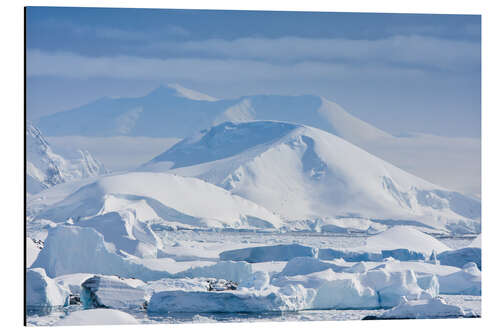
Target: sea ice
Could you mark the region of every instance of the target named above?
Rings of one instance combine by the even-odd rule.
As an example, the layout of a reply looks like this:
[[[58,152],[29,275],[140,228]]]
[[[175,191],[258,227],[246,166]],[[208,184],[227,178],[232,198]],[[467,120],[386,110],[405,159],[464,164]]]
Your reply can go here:
[[[427,319],[434,318],[454,318],[467,316],[463,309],[458,306],[447,304],[443,299],[438,297],[439,298],[433,298],[409,301],[405,298],[403,298],[400,304],[385,312],[377,318],[388,319],[418,319],[423,318]],[[467,314],[471,316],[474,314]]]
[[[114,309],[106,309],[103,308],[99,309],[92,309],[76,311],[72,312],[63,318],[54,323],[55,326],[65,326],[88,325],[122,325],[139,324],[139,321],[129,314],[125,312]]]

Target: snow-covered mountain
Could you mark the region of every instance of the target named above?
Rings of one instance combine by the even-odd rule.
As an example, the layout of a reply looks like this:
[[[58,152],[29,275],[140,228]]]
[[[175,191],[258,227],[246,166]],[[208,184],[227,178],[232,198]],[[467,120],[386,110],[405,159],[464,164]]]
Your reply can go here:
[[[442,230],[462,232],[477,232],[480,228],[480,201],[435,185],[408,173],[374,156],[333,134],[307,126],[276,121],[257,121],[244,123],[223,123],[177,144],[145,165],[142,170],[173,173],[184,176],[196,177],[224,188],[234,194],[241,196],[277,213],[289,222],[306,221],[303,223],[336,224],[336,220],[344,218],[364,218],[387,224],[406,223]]]
[[[121,170],[130,169],[129,153],[112,138],[126,136],[129,142],[137,139],[148,159],[159,154],[151,145],[143,144],[144,140],[157,140],[161,138],[183,138],[193,135],[199,131],[224,122],[241,122],[257,120],[270,120],[290,122],[306,125],[332,133],[405,170],[443,186],[480,197],[481,188],[480,155],[480,138],[454,138],[417,134],[394,136],[353,116],[336,103],[321,97],[312,95],[291,96],[269,95],[256,95],[230,99],[218,99],[183,87],[177,84],[171,84],[167,86],[161,86],[146,96],[135,98],[104,98],[75,109],[61,112],[41,118],[38,122],[39,127],[50,137],[51,142],[63,141],[64,146],[74,142],[73,146],[80,144],[83,138],[91,142],[86,147],[108,165],[113,165],[114,169]],[[96,139],[103,143],[96,146],[92,144]]]
[[[217,99],[175,84],[162,86],[145,96],[137,98],[104,98],[75,109],[61,112],[41,118],[38,123],[39,127],[50,136],[80,135],[85,136],[115,136],[119,135],[157,137],[184,137],[192,135],[198,131],[226,121],[241,122],[256,120],[269,120],[286,121],[303,124],[328,131],[355,143],[361,140],[370,140],[378,138],[391,137],[391,135],[351,115],[338,105],[319,96],[308,95],[296,96],[262,95],[248,96],[235,99]]]
[[[75,109],[64,111],[38,119],[37,126],[49,136],[64,136],[73,135],[92,137],[126,136],[159,137],[184,137],[191,134],[195,131],[210,126],[216,115],[235,103],[231,101],[217,101],[211,97],[174,84],[169,86],[161,86],[145,96],[136,98],[113,98],[105,97]]]
[[[102,174],[107,173],[105,167],[86,150],[79,150],[75,153],[76,157],[68,159],[54,152],[49,144],[43,136],[39,129],[30,124],[27,125],[26,139],[27,171],[26,178],[27,192],[31,194],[37,193],[52,186],[65,182],[86,178]]]

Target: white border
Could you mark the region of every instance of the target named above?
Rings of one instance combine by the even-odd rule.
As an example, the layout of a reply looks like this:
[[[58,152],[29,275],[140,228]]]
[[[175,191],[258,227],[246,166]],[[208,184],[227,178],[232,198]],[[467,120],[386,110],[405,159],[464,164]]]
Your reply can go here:
[[[439,0],[400,1],[394,0],[306,1],[302,0],[274,1],[246,1],[237,4],[233,1],[198,1],[178,0],[172,1],[132,0],[101,1],[42,0],[3,2],[0,12],[2,52],[1,61],[1,113],[0,124],[1,142],[1,205],[0,224],[2,228],[0,241],[1,251],[1,326],[11,331],[22,329],[22,290],[23,194],[23,56],[23,6],[68,6],[221,9],[333,11],[368,12],[482,14],[483,40],[483,92],[482,114],[483,182],[482,186],[484,267],[483,278],[483,318],[472,320],[427,320],[363,322],[359,321],[339,322],[308,322],[219,324],[149,325],[140,326],[140,330],[160,332],[166,331],[185,332],[201,331],[206,332],[242,332],[275,330],[296,332],[307,331],[329,332],[333,330],[344,331],[393,331],[416,332],[427,330],[434,332],[441,330],[460,332],[480,332],[494,330],[497,311],[500,298],[496,281],[499,272],[497,258],[500,217],[497,210],[500,184],[498,175],[500,171],[499,144],[500,121],[498,105],[499,51],[499,5],[494,1],[448,1]],[[102,326],[95,328],[115,332],[134,332],[139,327],[129,326]],[[71,332],[86,332],[90,327],[70,327]],[[36,328],[42,331],[62,330],[62,328]]]

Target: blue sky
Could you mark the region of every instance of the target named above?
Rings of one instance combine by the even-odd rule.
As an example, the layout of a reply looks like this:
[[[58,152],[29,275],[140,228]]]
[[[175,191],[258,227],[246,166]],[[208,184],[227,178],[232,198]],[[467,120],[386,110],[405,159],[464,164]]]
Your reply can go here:
[[[35,118],[81,105],[103,96],[141,96],[163,83],[176,83],[221,98],[263,93],[290,94],[318,94],[337,102],[354,115],[392,133],[423,132],[449,136],[480,137],[481,104],[481,16],[335,13],[162,10],[29,7],[27,11],[27,84],[28,118]]]

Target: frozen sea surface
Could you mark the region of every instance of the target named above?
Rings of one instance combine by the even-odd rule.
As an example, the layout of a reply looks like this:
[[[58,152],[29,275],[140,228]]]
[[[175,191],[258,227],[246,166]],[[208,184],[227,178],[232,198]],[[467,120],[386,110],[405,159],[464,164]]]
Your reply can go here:
[[[248,246],[265,244],[265,245],[298,243],[307,246],[319,247],[348,248],[360,247],[366,244],[366,240],[369,236],[357,233],[347,234],[322,233],[300,232],[275,233],[257,232],[230,232],[224,231],[218,232],[185,230],[173,231],[158,231],[156,232],[165,243],[181,241],[191,241],[203,243],[225,243],[230,242],[241,243],[243,248],[247,243]],[[472,236],[450,237],[443,237],[437,238],[442,242],[452,249],[456,249],[468,246],[478,235],[470,235]]]
[[[331,321],[360,320],[369,315],[379,315],[386,310],[307,310],[309,311],[285,312],[259,313],[235,313],[193,314],[186,313],[178,314],[154,315],[156,316],[149,315],[144,311],[126,311],[132,315],[142,324],[168,324],[222,322],[255,322],[278,321]],[[455,295],[440,295],[449,304],[462,306],[465,310],[471,310],[479,314],[481,313],[481,296]],[[79,306],[72,306],[68,310],[54,312],[46,316],[28,316],[27,321],[28,326],[51,326],[71,312],[83,309]]]
[[[358,234],[347,235],[310,233],[274,233],[252,232],[219,232],[184,230],[164,231],[158,233],[164,244],[171,246],[175,243],[189,242],[190,244],[197,243],[196,247],[202,247],[213,244],[238,244],[244,247],[255,245],[266,245],[298,243],[302,245],[318,247],[347,248],[352,248],[365,245],[367,236]],[[144,311],[134,310],[128,312],[143,324],[180,323],[225,322],[285,321],[326,321],[359,320],[369,315],[379,315],[385,310],[314,310],[291,312],[250,313],[214,313],[210,314],[186,313],[170,313],[162,315],[151,315]],[[82,309],[82,306],[71,306],[61,311],[56,311],[44,316],[32,315],[27,316],[27,325],[32,326],[51,326],[71,312]],[[448,304],[458,305],[467,310],[471,310],[481,315],[481,296],[455,295],[441,295]],[[440,238],[440,240],[452,249],[468,246],[475,237],[462,237],[460,238]]]

